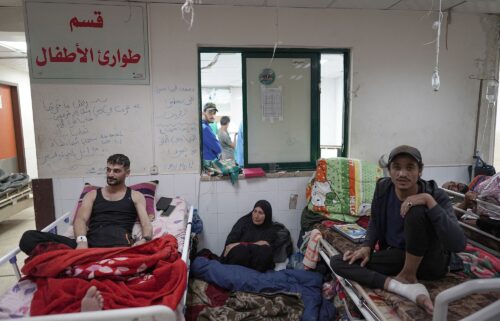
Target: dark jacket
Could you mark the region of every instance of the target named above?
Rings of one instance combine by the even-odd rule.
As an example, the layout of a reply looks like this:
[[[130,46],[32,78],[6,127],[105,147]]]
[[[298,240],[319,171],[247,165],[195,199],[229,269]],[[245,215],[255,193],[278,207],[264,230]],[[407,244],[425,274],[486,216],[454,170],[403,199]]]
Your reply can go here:
[[[445,250],[452,252],[459,252],[464,250],[466,245],[466,239],[462,229],[459,225],[453,209],[452,204],[448,196],[433,180],[427,181],[420,179],[418,181],[419,189],[419,193],[428,193],[435,199],[438,204],[434,207],[426,211],[427,216],[432,224],[439,239],[442,243]],[[372,203],[370,220],[366,238],[362,246],[369,246],[373,249],[376,243],[379,242],[380,249],[384,249],[388,246],[385,240],[387,213],[387,204],[390,188],[393,184],[390,177],[378,179]]]

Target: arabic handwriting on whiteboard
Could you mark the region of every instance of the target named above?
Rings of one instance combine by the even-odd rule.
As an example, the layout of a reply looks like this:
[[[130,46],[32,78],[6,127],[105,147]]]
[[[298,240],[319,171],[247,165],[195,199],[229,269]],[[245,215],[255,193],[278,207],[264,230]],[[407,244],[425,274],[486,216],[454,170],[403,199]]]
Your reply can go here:
[[[160,149],[160,154],[169,160],[168,164],[163,164],[164,171],[188,171],[197,168],[196,156],[199,151],[198,135],[199,125],[196,119],[193,119],[193,108],[196,108],[195,88],[190,86],[185,86],[176,84],[166,86],[153,88],[153,92],[157,97],[159,104],[156,109],[155,119],[156,135],[156,142]]]
[[[110,123],[124,123],[126,119],[135,118],[143,112],[143,106],[139,104],[122,104],[112,103],[106,98],[98,98],[96,99],[78,99],[66,101],[55,100],[43,101],[41,105],[50,124],[51,134],[43,143],[44,147],[39,157],[40,164],[49,166],[54,162],[68,161],[69,162],[76,161],[82,166],[81,162],[93,157],[104,157],[112,149],[124,145],[129,141],[127,137],[130,131],[126,128],[100,125]],[[97,124],[100,130],[93,130]]]

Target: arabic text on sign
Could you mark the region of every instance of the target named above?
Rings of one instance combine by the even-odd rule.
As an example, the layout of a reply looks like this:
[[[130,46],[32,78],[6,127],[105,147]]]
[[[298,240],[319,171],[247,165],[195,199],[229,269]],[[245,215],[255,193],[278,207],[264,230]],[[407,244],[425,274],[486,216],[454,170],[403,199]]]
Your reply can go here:
[[[92,20],[83,20],[79,21],[77,17],[73,17],[70,21],[69,23],[71,32],[73,32],[73,27],[78,28],[86,27],[89,28],[103,28],[103,19],[101,16],[101,12],[99,11],[94,11],[94,14],[97,15],[96,21]]]
[[[135,64],[139,62],[142,56],[138,53],[133,54],[131,48],[122,54],[119,48],[113,55],[109,50],[103,51],[97,49],[96,56],[96,60],[94,60],[94,48],[81,48],[77,42],[75,51],[70,51],[66,48],[55,47],[54,53],[51,47],[46,48],[42,47],[43,60],[38,55],[36,58],[36,64],[41,67],[45,66],[47,62],[56,63],[70,63],[75,61],[79,56],[79,63],[88,63],[89,57],[92,62],[96,62],[100,65],[114,67],[116,64],[123,68],[130,64]]]

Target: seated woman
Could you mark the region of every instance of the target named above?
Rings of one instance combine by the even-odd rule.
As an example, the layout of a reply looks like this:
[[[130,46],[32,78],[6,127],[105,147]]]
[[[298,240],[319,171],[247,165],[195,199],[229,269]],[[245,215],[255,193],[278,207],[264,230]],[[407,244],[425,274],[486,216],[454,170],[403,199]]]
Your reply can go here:
[[[225,245],[224,252],[221,259],[221,263],[228,264],[235,264],[245,266],[261,272],[274,268],[274,263],[273,258],[274,252],[274,248],[277,238],[277,234],[272,222],[272,208],[270,203],[265,200],[259,200],[254,206],[252,212],[240,218],[233,227],[226,240]]]

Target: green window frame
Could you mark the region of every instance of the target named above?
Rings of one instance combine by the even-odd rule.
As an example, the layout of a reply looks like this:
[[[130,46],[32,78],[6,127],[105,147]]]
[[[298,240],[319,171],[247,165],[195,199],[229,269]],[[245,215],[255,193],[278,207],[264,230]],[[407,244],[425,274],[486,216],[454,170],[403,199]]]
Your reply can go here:
[[[241,54],[242,78],[242,89],[243,99],[242,103],[243,113],[244,149],[244,167],[260,167],[267,171],[279,170],[313,170],[316,166],[316,160],[321,156],[320,143],[320,116],[321,66],[320,62],[321,54],[339,54],[343,55],[343,96],[343,122],[342,145],[337,156],[347,157],[348,153],[347,147],[348,145],[349,103],[350,53],[349,49],[309,49],[293,48],[279,49],[274,52],[272,48],[255,48],[199,47],[198,54],[198,63],[201,64],[201,53],[237,53]],[[290,58],[309,58],[311,62],[310,97],[310,141],[309,160],[298,162],[286,162],[248,163],[248,150],[249,142],[252,138],[251,131],[250,133],[248,127],[247,100],[246,58],[265,58],[269,59]],[[201,111],[202,99],[201,66],[199,65],[199,106]],[[202,139],[200,139],[200,153],[202,153],[203,148],[202,143]],[[200,138],[202,134],[200,120]]]

